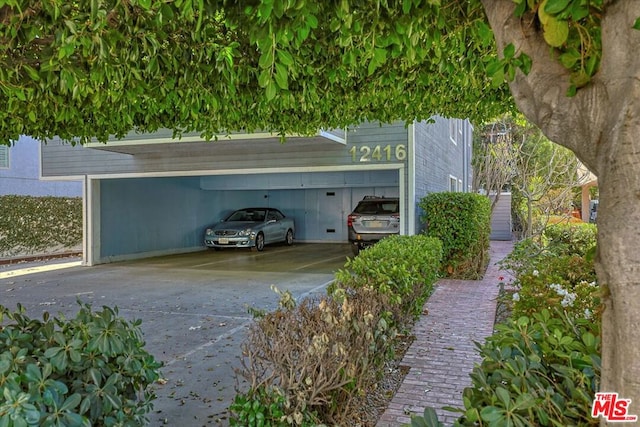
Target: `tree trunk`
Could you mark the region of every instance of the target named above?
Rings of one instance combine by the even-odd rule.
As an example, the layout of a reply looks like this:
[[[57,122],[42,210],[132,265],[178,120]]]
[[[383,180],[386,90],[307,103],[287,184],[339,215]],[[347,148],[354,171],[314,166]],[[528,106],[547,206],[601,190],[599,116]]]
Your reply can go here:
[[[640,56],[636,53],[640,42],[640,31],[633,29],[634,22],[640,15],[640,0],[605,1],[602,22],[602,56],[601,67],[588,86],[579,89],[575,97],[566,97],[569,80],[568,72],[552,56],[532,16],[521,20],[514,15],[515,3],[511,0],[482,0],[500,52],[512,42],[518,53],[526,52],[534,63],[528,76],[519,72],[510,87],[518,108],[552,140],[574,151],[580,160],[598,176],[600,199],[598,211],[598,255],[596,266],[598,281],[605,291],[603,299],[605,306],[602,328],[602,383],[599,391],[618,393],[620,398],[632,399],[628,414],[640,416],[640,133]]]
[[[626,123],[622,127],[628,129],[620,135],[612,135],[610,145],[615,147],[611,166],[599,174],[600,200],[598,211],[598,248],[597,271],[598,281],[606,293],[602,332],[602,391],[619,393],[621,398],[632,399],[630,410],[631,414],[640,416],[640,227],[640,155],[637,138],[640,133],[640,127],[636,119],[635,123]]]

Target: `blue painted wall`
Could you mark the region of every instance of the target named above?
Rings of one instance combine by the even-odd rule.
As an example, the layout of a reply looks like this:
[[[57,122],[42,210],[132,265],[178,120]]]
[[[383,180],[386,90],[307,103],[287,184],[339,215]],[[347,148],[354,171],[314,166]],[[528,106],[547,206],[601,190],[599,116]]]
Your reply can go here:
[[[374,195],[399,196],[399,174],[397,170],[366,171],[254,174],[227,176],[201,176],[201,186],[206,191],[203,197],[210,199],[204,203],[210,205],[210,212],[216,212],[218,220],[232,210],[250,206],[268,206],[280,209],[284,214],[293,218],[296,225],[296,239],[303,241],[325,241],[342,242],[347,241],[346,217],[364,195]],[[229,206],[229,209],[220,211],[220,206]]]
[[[40,142],[26,136],[21,136],[19,140],[12,146],[8,148],[9,162],[9,168],[0,168],[0,195],[56,196],[61,197],[82,197],[82,183],[78,181],[48,181],[40,180],[40,154],[39,150]]]
[[[102,240],[100,251],[102,258],[127,254],[173,250],[177,248],[189,248],[200,246],[200,235],[199,210],[201,195],[198,178],[144,178],[103,180],[100,185],[100,203],[102,207],[100,228]]]
[[[251,187],[253,178],[240,175],[231,180],[228,176],[106,179],[100,181],[100,229],[101,239],[100,258],[105,261],[143,253],[167,253],[204,248],[203,239],[205,229],[224,218],[235,209],[254,206],[267,206],[279,208],[286,215],[294,219],[296,226],[296,240],[311,242],[347,242],[346,217],[364,195],[398,196],[398,171],[376,171],[367,171],[366,178],[356,188],[347,188],[349,177],[362,178],[360,174],[338,172],[340,179],[333,177],[338,181],[347,181],[346,185],[321,188],[282,188],[282,177],[273,179],[274,188],[255,189],[235,189],[233,182],[238,186]],[[288,182],[295,183],[305,179],[304,173],[291,173]]]

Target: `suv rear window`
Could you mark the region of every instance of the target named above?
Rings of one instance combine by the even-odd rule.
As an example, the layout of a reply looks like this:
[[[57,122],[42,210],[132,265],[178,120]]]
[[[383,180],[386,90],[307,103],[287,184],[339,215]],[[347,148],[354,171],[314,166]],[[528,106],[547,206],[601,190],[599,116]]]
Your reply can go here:
[[[354,213],[361,214],[393,214],[399,212],[399,202],[386,200],[382,201],[370,200],[365,201],[361,201],[355,208]]]

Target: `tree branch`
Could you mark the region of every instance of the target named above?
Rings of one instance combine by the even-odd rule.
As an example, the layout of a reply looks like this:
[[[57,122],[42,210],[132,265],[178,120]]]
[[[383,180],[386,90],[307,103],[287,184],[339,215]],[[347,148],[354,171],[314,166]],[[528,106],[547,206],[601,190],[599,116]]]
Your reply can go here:
[[[602,83],[595,77],[588,86],[579,89],[575,97],[567,97],[567,91],[570,85],[570,72],[557,61],[551,48],[545,41],[541,30],[536,24],[537,18],[530,14],[521,19],[515,16],[515,3],[511,0],[482,0],[488,18],[495,35],[499,53],[511,42],[515,47],[517,52],[527,54],[532,60],[532,68],[528,75],[519,72],[509,85],[518,109],[532,122],[536,124],[549,139],[570,149],[594,172],[598,172],[596,151],[605,125],[605,118],[602,112],[608,110],[609,99]],[[568,127],[573,132],[567,132]]]

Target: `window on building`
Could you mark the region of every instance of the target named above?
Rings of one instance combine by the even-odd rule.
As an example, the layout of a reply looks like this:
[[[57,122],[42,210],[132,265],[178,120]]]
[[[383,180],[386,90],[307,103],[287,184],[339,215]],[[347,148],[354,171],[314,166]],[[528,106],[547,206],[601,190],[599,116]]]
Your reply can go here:
[[[456,119],[449,119],[449,126],[450,138],[451,142],[457,145],[458,139],[458,129],[459,127]]]
[[[9,167],[9,147],[4,145],[0,145],[0,169],[8,169]]]
[[[458,180],[456,177],[452,176],[450,176],[449,179],[449,191],[452,192],[457,192]]]

